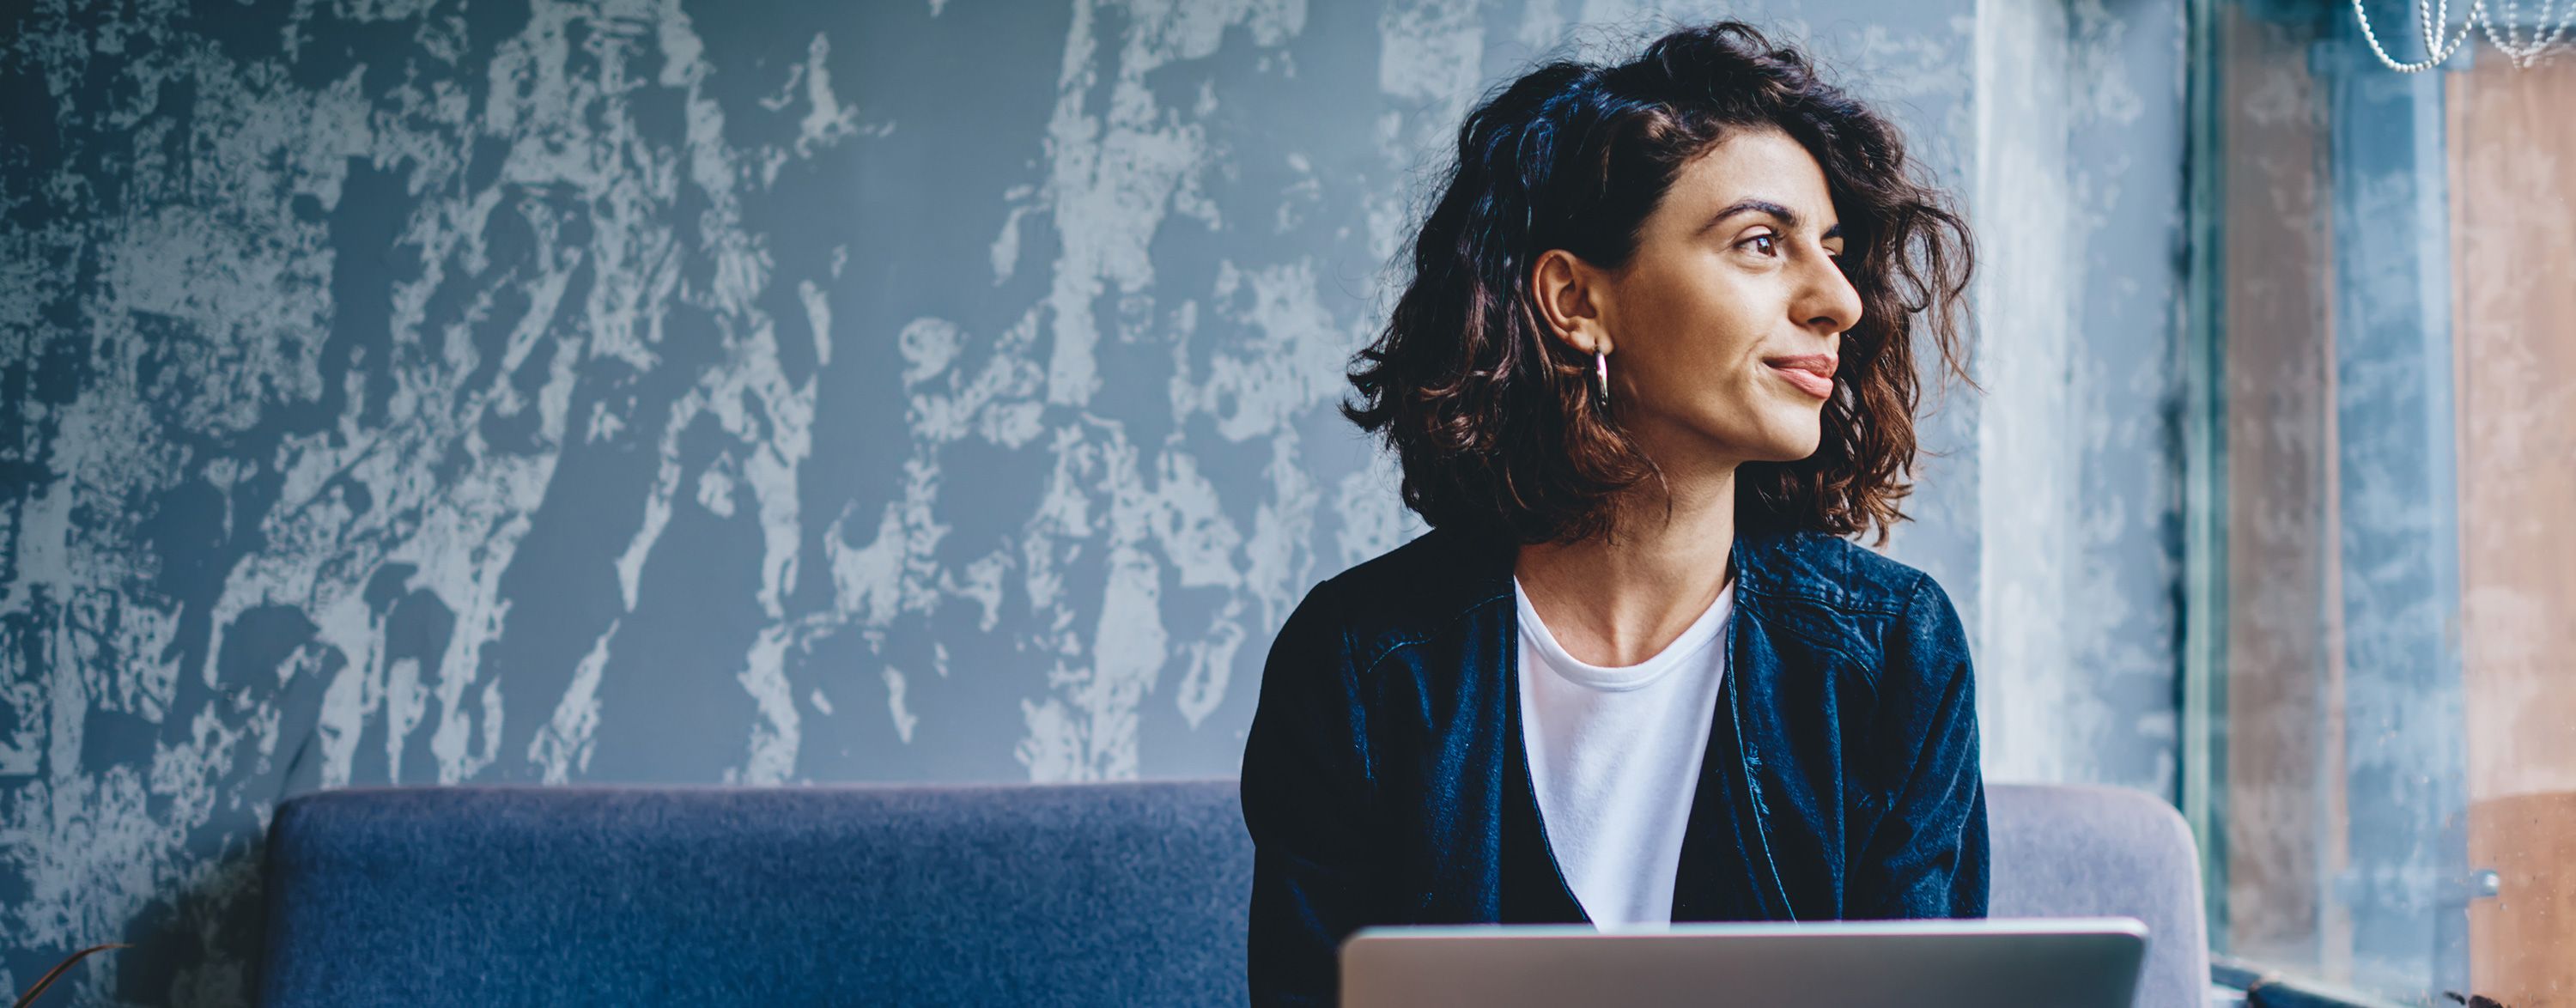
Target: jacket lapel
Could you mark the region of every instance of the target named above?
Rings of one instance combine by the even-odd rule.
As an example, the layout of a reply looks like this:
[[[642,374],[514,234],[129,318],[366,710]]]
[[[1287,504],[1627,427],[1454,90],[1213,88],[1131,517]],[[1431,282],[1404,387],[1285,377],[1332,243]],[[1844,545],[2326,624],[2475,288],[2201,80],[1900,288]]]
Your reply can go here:
[[[1742,728],[1742,692],[1737,688],[1742,675],[1762,674],[1752,643],[1760,637],[1760,586],[1763,573],[1763,552],[1751,538],[1740,534],[1732,554],[1736,578],[1735,601],[1723,631],[1727,664],[1687,824],[1675,882],[1673,921],[1733,921],[1796,920],[1769,854],[1768,830],[1754,796],[1759,788],[1746,759]]]

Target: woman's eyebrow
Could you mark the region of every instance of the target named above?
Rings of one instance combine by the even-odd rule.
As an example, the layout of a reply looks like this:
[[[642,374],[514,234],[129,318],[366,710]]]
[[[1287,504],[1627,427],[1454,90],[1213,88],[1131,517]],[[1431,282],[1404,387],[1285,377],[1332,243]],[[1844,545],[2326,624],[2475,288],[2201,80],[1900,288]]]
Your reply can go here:
[[[1794,231],[1800,227],[1801,217],[1796,211],[1775,202],[1759,198],[1746,198],[1729,205],[1712,214],[1699,230],[1704,233],[1730,218],[1745,213],[1761,213],[1776,218],[1783,227]],[[1821,234],[1820,239],[1841,238],[1844,230],[1839,222]]]

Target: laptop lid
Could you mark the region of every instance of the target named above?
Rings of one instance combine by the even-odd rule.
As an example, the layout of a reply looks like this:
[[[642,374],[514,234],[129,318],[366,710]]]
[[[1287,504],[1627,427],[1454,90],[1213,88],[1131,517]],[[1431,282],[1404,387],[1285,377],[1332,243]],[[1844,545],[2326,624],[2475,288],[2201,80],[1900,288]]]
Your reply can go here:
[[[1676,925],[1667,930],[1599,931],[1588,925],[1492,925],[1369,927],[1346,939],[1340,954],[1341,1002],[1346,1008],[1386,1008],[1451,1005],[1502,1008],[1579,1005],[1607,1008],[1826,1006],[1830,1008],[2131,1008],[2147,939],[2146,927],[2132,917]]]

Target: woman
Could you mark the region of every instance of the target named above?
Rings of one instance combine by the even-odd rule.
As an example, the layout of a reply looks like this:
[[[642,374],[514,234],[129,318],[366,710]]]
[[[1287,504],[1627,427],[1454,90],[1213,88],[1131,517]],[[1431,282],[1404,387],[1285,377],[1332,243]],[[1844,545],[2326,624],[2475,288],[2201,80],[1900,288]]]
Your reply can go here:
[[[1412,244],[1413,275],[1382,336],[1356,360],[1348,416],[1400,456],[1404,498],[1433,531],[1313,588],[1271,648],[1241,773],[1243,812],[1256,846],[1248,975],[1256,1004],[1330,1002],[1338,943],[1359,926],[1385,923],[1574,922],[1653,927],[1676,921],[1983,916],[1988,848],[1969,658],[1953,605],[1929,577],[1848,541],[1899,522],[1915,440],[1917,330],[1959,376],[1969,235],[1938,193],[1915,181],[1895,129],[1745,24],[1725,23],[1669,34],[1621,66],[1552,63],[1526,75],[1468,115],[1447,187]]]

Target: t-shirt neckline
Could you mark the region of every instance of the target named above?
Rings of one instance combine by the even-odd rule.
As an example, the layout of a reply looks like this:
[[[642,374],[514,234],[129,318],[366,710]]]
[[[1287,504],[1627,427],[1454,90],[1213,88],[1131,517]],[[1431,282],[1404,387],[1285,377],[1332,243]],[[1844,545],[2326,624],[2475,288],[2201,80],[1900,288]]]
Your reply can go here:
[[[1603,691],[1627,691],[1650,685],[1700,655],[1715,643],[1730,612],[1735,579],[1730,578],[1706,609],[1683,632],[1659,651],[1635,664],[1623,666],[1598,666],[1582,662],[1566,652],[1536,612],[1515,573],[1512,582],[1522,637],[1535,647],[1547,667],[1558,676],[1579,685]]]

